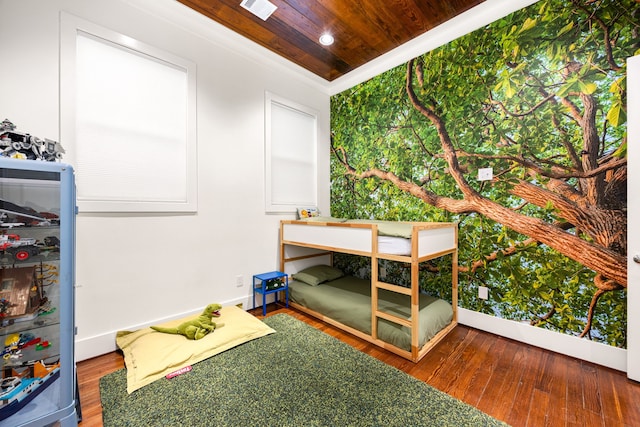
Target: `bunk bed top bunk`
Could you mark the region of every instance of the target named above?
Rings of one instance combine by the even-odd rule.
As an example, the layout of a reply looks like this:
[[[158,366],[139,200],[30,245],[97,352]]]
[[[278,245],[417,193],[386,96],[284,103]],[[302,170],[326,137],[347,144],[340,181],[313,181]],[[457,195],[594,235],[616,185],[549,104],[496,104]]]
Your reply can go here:
[[[457,224],[450,222],[401,222],[376,220],[344,219],[328,217],[315,217],[298,220],[285,220],[281,221],[282,238],[289,244],[311,247],[358,255],[369,256],[375,255],[381,258],[394,259],[394,255],[409,257],[418,256],[420,262],[449,253],[457,248]],[[400,261],[408,261],[403,257]]]
[[[419,360],[457,324],[457,223],[439,222],[399,222],[368,220],[349,220],[327,217],[317,217],[309,219],[281,221],[280,234],[280,248],[281,270],[293,276],[290,282],[291,305],[366,340],[415,362]],[[340,278],[334,282],[326,281],[319,286],[311,286],[296,279],[296,273],[312,266],[332,264],[332,255],[336,252],[371,257],[371,280],[354,284],[351,277],[348,285]],[[452,254],[452,304],[421,294],[419,287],[419,263],[448,254]],[[411,286],[407,287],[385,282],[379,278],[378,263],[380,259],[409,263],[411,267]],[[338,306],[330,302],[339,300],[351,302]],[[445,315],[435,315],[438,310]]]

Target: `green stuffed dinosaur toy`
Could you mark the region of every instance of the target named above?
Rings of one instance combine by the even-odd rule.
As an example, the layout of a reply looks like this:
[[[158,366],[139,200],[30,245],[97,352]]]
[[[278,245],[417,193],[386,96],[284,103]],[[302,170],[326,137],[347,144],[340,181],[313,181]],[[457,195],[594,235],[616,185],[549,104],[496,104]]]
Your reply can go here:
[[[215,323],[212,321],[212,317],[219,317],[220,313],[219,310],[223,307],[219,304],[213,303],[214,304],[209,304],[197,318],[184,322],[176,328],[167,328],[156,326],[151,326],[152,329],[159,332],[173,334],[179,334],[184,336],[188,339],[197,340],[202,338],[219,327],[223,326],[223,323]]]

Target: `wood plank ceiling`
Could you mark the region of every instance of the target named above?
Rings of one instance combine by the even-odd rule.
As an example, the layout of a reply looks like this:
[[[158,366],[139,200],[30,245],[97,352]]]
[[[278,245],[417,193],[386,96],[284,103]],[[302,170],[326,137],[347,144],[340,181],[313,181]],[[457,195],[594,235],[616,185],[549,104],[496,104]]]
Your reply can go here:
[[[277,8],[265,22],[240,6],[241,0],[177,0],[181,3],[325,79],[331,81],[386,53],[486,0],[270,0]],[[329,47],[319,44],[319,36],[326,32],[335,38],[335,43]]]

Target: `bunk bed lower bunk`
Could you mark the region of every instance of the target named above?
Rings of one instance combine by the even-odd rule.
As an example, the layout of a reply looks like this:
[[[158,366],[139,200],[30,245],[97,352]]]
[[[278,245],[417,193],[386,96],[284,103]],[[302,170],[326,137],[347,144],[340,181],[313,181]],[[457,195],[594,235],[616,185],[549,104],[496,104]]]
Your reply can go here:
[[[281,221],[280,234],[280,270],[292,275],[289,285],[291,305],[320,319],[410,360],[417,362],[457,324],[457,225],[453,223],[393,222],[313,218],[313,220],[295,220]],[[448,254],[452,254],[452,303],[420,293],[419,286],[419,263]],[[371,257],[371,281],[344,276],[331,266],[334,252]],[[379,278],[378,262],[381,258],[411,264],[411,287],[406,287],[384,282]],[[389,240],[397,240],[391,248],[387,246]]]
[[[297,280],[295,274],[289,284],[290,298],[290,303],[300,306],[317,313],[322,313],[322,317],[330,319],[361,332],[371,337],[371,286],[369,281],[351,276],[346,276],[314,286],[303,281]],[[422,293],[419,297],[419,335],[418,346],[422,347],[439,332],[450,324],[453,319],[453,309],[448,302]],[[411,352],[411,334],[410,328],[382,318],[378,324],[378,338],[383,342]],[[384,312],[393,313],[404,318],[410,318],[410,297],[382,289],[379,293],[379,309]]]

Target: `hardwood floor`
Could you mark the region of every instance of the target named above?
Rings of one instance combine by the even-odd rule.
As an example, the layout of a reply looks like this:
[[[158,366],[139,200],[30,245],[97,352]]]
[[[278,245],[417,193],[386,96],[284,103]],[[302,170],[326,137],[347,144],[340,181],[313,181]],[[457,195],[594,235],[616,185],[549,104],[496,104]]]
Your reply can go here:
[[[303,313],[271,304],[268,308],[267,317],[276,313],[287,313],[351,345],[356,348],[393,366],[515,427],[522,426],[540,427],[545,426],[640,426],[640,383],[628,380],[624,373],[547,351],[463,326],[457,327],[418,363],[413,363],[319,321]],[[123,359],[120,353],[114,352],[78,363],[78,376],[83,420],[80,427],[103,426],[98,383],[100,377],[123,367]],[[250,311],[261,318],[262,309]]]

